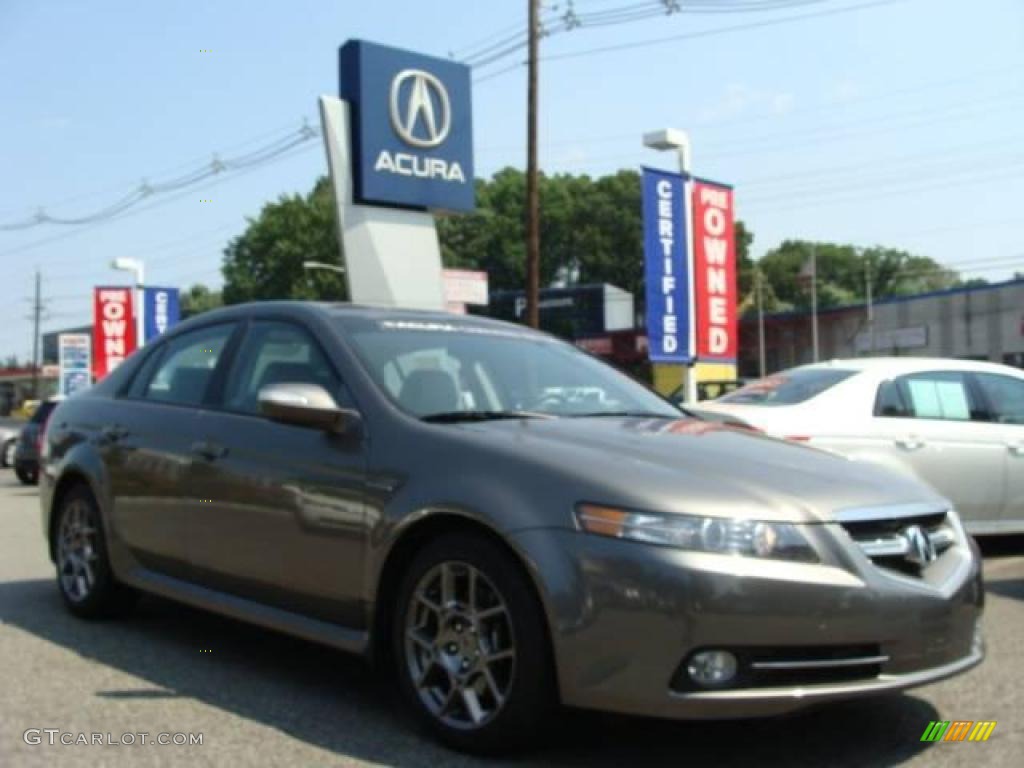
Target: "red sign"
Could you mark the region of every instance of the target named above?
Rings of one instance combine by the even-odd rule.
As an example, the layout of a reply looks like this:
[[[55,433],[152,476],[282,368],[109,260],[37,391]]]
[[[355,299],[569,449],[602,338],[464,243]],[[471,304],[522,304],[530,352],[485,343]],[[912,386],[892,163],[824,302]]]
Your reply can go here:
[[[93,360],[93,369],[94,377],[97,381],[103,378],[135,350],[136,344],[136,323],[133,304],[133,289],[126,287],[95,287],[94,293]]]
[[[731,188],[703,181],[695,181],[693,186],[694,274],[695,281],[696,351],[698,359],[736,360],[738,347],[736,261],[734,229],[734,196]]]

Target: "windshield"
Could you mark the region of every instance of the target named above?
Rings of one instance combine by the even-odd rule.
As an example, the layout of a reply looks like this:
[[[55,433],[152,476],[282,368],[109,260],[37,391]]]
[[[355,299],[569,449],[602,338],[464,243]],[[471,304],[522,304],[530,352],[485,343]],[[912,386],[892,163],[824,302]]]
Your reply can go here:
[[[856,371],[830,368],[798,368],[776,374],[754,382],[720,398],[717,402],[737,404],[771,406],[790,405],[805,402],[851,376]]]
[[[535,334],[458,322],[434,322],[345,318],[342,322],[349,338],[353,341],[357,354],[380,388],[405,411],[421,418],[461,412],[483,416],[513,415],[566,417],[588,415],[637,414],[676,418],[682,413],[628,377],[570,345]]]

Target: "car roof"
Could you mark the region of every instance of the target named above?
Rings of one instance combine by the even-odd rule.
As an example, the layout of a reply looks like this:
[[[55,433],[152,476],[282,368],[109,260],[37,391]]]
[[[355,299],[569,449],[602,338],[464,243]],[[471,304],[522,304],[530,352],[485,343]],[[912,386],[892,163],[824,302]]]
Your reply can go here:
[[[430,310],[362,305],[343,302],[296,301],[290,300],[250,302],[213,309],[195,316],[175,328],[175,333],[196,325],[248,316],[257,312],[270,312],[299,317],[314,315],[326,316],[330,318],[362,318],[379,321],[388,320],[428,323],[442,323],[474,328],[513,329],[519,333],[534,333],[541,336],[549,336],[526,326],[478,315],[460,314]]]
[[[813,364],[799,366],[799,370],[828,369],[837,369],[869,372],[879,374],[910,373],[924,371],[940,370],[989,372],[1024,377],[1024,371],[994,362],[932,357],[865,357],[858,358],[834,359]]]

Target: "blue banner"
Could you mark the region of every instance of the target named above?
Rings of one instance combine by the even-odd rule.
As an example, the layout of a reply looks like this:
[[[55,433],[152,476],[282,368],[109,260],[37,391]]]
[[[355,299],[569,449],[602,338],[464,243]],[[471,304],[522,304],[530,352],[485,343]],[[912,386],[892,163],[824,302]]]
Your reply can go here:
[[[642,178],[647,330],[650,360],[654,362],[686,364],[693,360],[690,344],[691,312],[690,301],[688,243],[684,210],[685,178],[679,174],[644,168]]]
[[[180,321],[180,313],[179,292],[177,288],[145,287],[144,292],[144,311],[145,343],[151,341],[161,334],[173,327]]]

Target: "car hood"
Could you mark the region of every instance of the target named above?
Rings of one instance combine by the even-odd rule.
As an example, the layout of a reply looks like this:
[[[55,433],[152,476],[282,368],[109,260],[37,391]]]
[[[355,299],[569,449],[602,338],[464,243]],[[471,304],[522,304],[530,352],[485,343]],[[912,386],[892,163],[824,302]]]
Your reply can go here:
[[[660,511],[800,522],[831,522],[839,510],[926,502],[944,508],[949,503],[921,482],[886,469],[857,462],[826,452],[698,419],[667,420],[630,417],[575,418],[510,420],[452,426],[471,439],[475,448],[502,452],[506,467],[528,461],[531,481],[543,484],[554,494],[570,493],[578,500]]]

